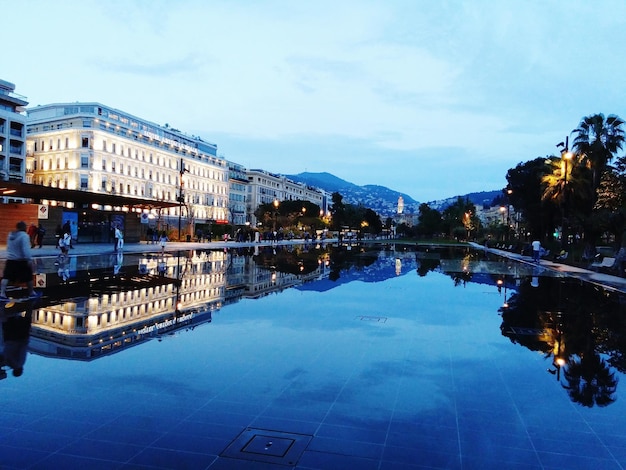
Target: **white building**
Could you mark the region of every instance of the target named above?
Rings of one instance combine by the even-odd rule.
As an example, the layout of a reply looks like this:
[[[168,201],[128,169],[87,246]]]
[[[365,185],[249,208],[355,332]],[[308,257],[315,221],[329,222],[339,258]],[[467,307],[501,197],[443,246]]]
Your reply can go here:
[[[25,97],[14,93],[15,85],[4,80],[0,80],[0,181],[16,181],[20,182],[25,180],[25,174],[26,166],[25,162],[26,156],[26,114],[23,107],[28,104]]]
[[[233,225],[243,225],[250,221],[246,214],[247,189],[248,181],[245,167],[229,161],[229,204],[228,208],[229,218],[229,222]]]
[[[260,205],[270,203],[274,201],[299,200],[308,201],[319,206],[324,216],[327,212],[330,198],[326,191],[308,186],[306,184],[295,182],[282,175],[272,173],[259,169],[247,170],[248,188],[247,209],[249,220],[252,225],[256,225],[257,221],[254,212]]]
[[[229,192],[228,163],[222,158],[217,157],[217,146],[194,136],[189,136],[167,125],[161,126],[95,102],[77,102],[46,105],[28,109],[27,144],[27,179],[32,183],[46,186],[136,197],[152,200],[181,202],[181,206],[165,209],[163,216],[168,224],[174,225],[182,211],[183,225],[227,220]]]

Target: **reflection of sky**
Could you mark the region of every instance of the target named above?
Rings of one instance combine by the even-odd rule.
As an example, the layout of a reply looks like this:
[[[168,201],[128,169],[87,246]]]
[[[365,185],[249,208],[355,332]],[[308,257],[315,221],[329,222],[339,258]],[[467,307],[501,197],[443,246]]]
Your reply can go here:
[[[421,278],[410,263],[404,262],[402,276],[392,273],[384,282],[348,282],[325,292],[291,289],[255,300],[245,299],[213,314],[213,322],[88,363],[72,362],[29,355],[23,379],[0,382],[7,390],[0,402],[29,414],[31,408],[57,417],[59,407],[72,417],[72,408],[82,409],[101,426],[104,411],[110,419],[150,416],[156,429],[200,422],[229,427],[224,442],[232,440],[245,425],[325,436],[346,433],[345,439],[389,446],[388,453],[398,456],[417,445],[436,453],[479,460],[482,468],[509,459],[514,448],[520,463],[568,468],[567,461],[578,453],[605,460],[592,461],[594,469],[613,461],[601,442],[609,442],[608,436],[622,428],[623,405],[620,400],[606,409],[585,409],[571,404],[566,393],[546,368],[550,366],[543,356],[513,343],[501,334],[498,310],[505,299],[495,286],[470,282],[456,287],[450,276],[434,271]],[[557,433],[565,439],[580,439],[579,448],[568,447],[558,460],[551,461],[552,447],[561,445]],[[7,417],[0,412],[0,424]]]

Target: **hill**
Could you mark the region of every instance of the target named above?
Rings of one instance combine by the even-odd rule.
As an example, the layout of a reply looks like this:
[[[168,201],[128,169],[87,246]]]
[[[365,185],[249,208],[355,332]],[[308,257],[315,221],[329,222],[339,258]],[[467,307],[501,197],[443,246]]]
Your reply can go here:
[[[318,173],[304,172],[296,175],[286,175],[289,179],[322,189],[330,193],[337,192],[342,195],[346,203],[357,205],[361,204],[372,209],[382,216],[393,216],[397,211],[398,196],[402,196],[404,200],[404,212],[408,214],[417,214],[420,203],[408,195],[379,185],[369,185],[359,186],[326,172]],[[502,195],[502,190],[494,190],[470,193],[459,197],[469,198],[469,200],[476,205],[490,204],[493,199]],[[459,196],[455,196],[435,201],[431,201],[427,203],[433,209],[442,210],[455,202]]]
[[[361,204],[372,209],[381,215],[388,216],[393,215],[397,210],[397,205],[399,196],[403,197],[406,212],[417,212],[419,203],[408,195],[379,185],[369,185],[359,186],[326,172],[318,173],[304,172],[296,175],[285,175],[290,179],[297,182],[301,182],[311,186],[320,188],[330,193],[338,192],[342,195],[346,203],[357,205]]]

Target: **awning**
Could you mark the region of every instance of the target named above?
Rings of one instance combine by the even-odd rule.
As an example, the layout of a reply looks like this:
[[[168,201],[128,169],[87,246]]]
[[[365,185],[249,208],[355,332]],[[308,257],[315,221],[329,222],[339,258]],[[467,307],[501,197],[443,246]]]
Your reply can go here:
[[[144,199],[120,195],[100,193],[95,193],[86,191],[57,188],[20,182],[8,181],[0,181],[0,196],[6,196],[32,199],[34,203],[39,203],[43,200],[74,203],[76,207],[80,207],[93,204],[113,206],[114,207],[126,207],[130,209],[149,209],[173,207],[179,206],[178,202]]]

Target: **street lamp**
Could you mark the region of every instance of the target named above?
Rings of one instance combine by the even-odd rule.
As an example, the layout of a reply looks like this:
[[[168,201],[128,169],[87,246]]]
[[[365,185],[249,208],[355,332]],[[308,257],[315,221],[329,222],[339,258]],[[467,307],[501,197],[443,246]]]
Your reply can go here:
[[[557,144],[557,148],[561,148],[561,155],[563,162],[563,177],[564,183],[563,188],[564,198],[563,196],[562,224],[561,245],[563,250],[566,250],[567,246],[568,233],[567,232],[566,227],[568,223],[568,175],[568,161],[572,160],[573,156],[572,152],[570,152],[568,147],[569,141],[569,136],[566,136],[565,142],[561,142]]]
[[[274,220],[273,231],[276,232],[276,228],[278,213],[279,202],[277,198],[275,198],[273,202],[274,208]]]
[[[183,177],[184,173],[190,171],[185,168],[183,159],[181,157],[180,162],[180,170],[179,175],[180,173],[179,184],[179,194],[177,199],[179,203],[178,229],[178,241],[181,241],[181,225],[182,207],[184,200],[184,188]]]

